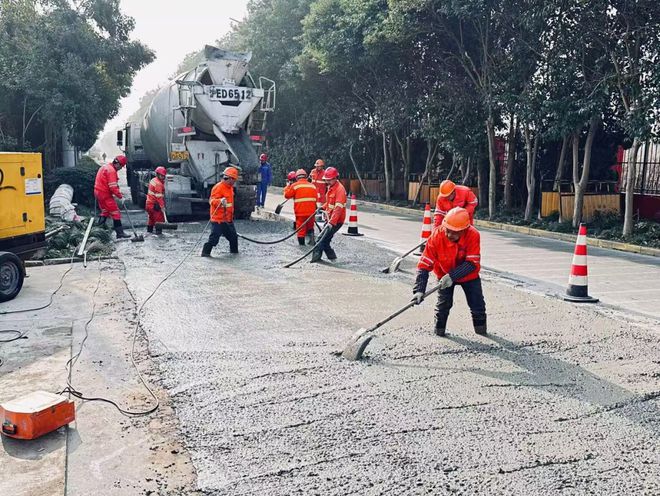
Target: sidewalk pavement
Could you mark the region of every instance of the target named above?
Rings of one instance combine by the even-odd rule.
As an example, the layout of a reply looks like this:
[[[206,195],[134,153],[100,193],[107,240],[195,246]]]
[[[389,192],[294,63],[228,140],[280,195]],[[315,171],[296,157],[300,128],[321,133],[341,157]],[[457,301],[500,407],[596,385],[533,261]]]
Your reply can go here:
[[[534,284],[538,290],[555,293],[564,293],[567,284],[575,243],[485,228],[479,228],[482,236],[482,263],[484,268],[498,272],[526,284]],[[604,303],[627,311],[660,320],[660,258],[600,248],[588,247],[589,275],[589,293]],[[364,204],[358,200],[358,216],[359,230],[381,246],[396,252],[403,253],[419,242],[422,225],[423,212],[410,209],[383,210],[380,206]],[[272,210],[284,199],[276,188],[267,197],[266,208]],[[293,217],[293,207],[288,201],[281,212],[283,216]]]

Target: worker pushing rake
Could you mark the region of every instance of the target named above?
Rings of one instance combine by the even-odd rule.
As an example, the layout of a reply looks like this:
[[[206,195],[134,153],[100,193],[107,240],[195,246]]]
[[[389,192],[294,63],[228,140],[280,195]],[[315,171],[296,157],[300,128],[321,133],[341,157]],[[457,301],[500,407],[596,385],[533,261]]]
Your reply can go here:
[[[438,336],[445,336],[449,312],[453,305],[454,290],[456,285],[461,286],[465,294],[472,317],[474,331],[481,335],[487,335],[487,323],[486,310],[480,278],[480,235],[476,228],[470,225],[470,216],[467,210],[461,207],[455,207],[446,214],[439,228],[434,230],[428,241],[417,266],[417,274],[413,289],[413,297],[408,304],[370,328],[357,330],[343,350],[342,356],[350,360],[359,360],[367,346],[374,337],[374,332],[386,323],[412,307],[420,304],[432,293],[438,292],[438,299],[436,304],[434,333]],[[435,287],[427,291],[430,272],[434,272],[439,281]]]

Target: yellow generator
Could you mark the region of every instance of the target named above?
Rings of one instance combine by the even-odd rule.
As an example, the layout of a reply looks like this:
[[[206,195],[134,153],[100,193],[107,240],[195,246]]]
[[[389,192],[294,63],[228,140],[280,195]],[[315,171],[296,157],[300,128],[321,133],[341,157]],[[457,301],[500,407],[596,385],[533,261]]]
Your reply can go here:
[[[19,292],[23,284],[25,269],[23,261],[28,259],[38,250],[46,246],[42,162],[41,153],[12,153],[0,152],[0,302],[13,299]]]

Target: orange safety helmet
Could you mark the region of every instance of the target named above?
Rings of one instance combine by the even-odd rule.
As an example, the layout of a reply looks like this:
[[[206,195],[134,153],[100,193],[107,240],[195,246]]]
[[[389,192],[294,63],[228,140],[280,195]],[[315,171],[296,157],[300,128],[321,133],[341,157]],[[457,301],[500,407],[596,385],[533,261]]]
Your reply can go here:
[[[449,230],[458,232],[467,229],[470,225],[470,218],[469,214],[466,209],[459,207],[455,207],[448,211],[442,222],[443,227]]]
[[[297,178],[301,176],[303,177],[307,177],[307,174],[305,170],[301,168],[296,171],[295,176]]]
[[[439,196],[442,197],[447,197],[451,195],[454,191],[456,186],[455,183],[450,180],[443,180],[440,185]]]
[[[234,167],[229,166],[231,167],[226,167],[224,171],[223,172],[223,176],[231,178],[235,180],[238,180],[239,174],[239,170]]]
[[[294,171],[290,171],[287,175],[287,180],[290,181],[295,181],[296,177],[296,172]]]
[[[325,165],[325,164],[324,160],[320,159],[317,159],[314,165],[316,167],[324,167]]]
[[[325,171],[323,178],[323,180],[327,180],[336,179],[340,176],[336,168],[332,167],[328,167]]]
[[[119,164],[120,168],[126,166],[127,164],[127,159],[125,155],[119,155],[114,158],[113,163]]]
[[[155,173],[158,174],[166,176],[167,175],[167,171],[165,167],[161,166],[160,166],[155,169]]]

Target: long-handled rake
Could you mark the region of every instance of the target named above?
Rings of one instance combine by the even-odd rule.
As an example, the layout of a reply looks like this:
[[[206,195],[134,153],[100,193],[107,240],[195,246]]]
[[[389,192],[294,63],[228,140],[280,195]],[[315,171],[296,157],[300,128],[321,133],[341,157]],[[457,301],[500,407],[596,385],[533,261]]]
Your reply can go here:
[[[379,328],[407,310],[416,305],[416,303],[412,301],[406,305],[368,329],[362,328],[356,332],[345,346],[342,352],[342,356],[348,360],[353,361],[360,360],[367,346],[375,336],[373,333]],[[424,294],[424,299],[440,289],[440,285],[438,284]]]

